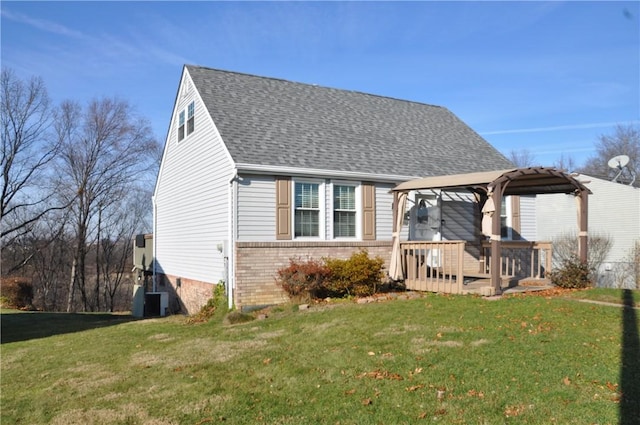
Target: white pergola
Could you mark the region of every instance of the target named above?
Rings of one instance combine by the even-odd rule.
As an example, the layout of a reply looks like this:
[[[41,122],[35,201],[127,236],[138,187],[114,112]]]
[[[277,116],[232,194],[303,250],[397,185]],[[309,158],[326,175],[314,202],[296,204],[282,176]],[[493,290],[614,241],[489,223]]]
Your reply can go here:
[[[415,190],[438,189],[446,191],[469,191],[474,193],[477,201],[482,204],[483,220],[483,232],[489,236],[491,245],[491,283],[497,294],[501,292],[500,258],[501,254],[501,226],[500,215],[493,212],[500,211],[503,196],[560,193],[573,194],[578,202],[579,258],[582,263],[587,263],[588,221],[588,196],[591,191],[573,176],[555,168],[543,167],[529,167],[494,171],[420,178],[401,183],[392,190],[394,196],[393,207],[393,247],[389,273],[391,278],[399,280],[404,277],[400,246],[400,234],[408,193]]]

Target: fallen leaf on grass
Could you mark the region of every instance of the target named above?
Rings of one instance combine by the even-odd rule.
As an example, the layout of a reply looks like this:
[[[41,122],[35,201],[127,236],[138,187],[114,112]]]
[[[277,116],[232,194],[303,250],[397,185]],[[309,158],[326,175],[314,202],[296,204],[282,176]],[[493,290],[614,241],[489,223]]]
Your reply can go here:
[[[617,392],[618,386],[618,384],[614,384],[610,382],[607,382],[606,385],[608,389],[612,391]]]
[[[369,372],[365,372],[356,376],[357,378],[361,378],[366,377],[376,379],[403,380],[403,377],[396,373],[391,373],[387,371],[377,369],[373,371]]]
[[[565,376],[563,380],[563,383],[566,385],[571,385],[571,381],[568,376]]]
[[[507,406],[505,409],[504,413],[506,417],[513,417],[518,416],[524,412],[525,408],[526,407],[522,405],[518,405],[516,406]]]
[[[345,391],[345,395],[351,395],[355,393],[356,391],[356,389],[353,389]]]
[[[414,386],[408,387],[407,386],[406,391],[411,392],[415,391],[419,389],[424,388],[424,385],[416,385]]]
[[[263,364],[266,365],[270,364],[271,360],[271,358],[267,358],[263,360]]]
[[[372,404],[372,400],[370,398],[366,398],[361,401],[362,405],[367,406],[367,405],[371,405]]]
[[[475,397],[482,398],[484,397],[484,393],[482,391],[478,391],[474,389],[472,389],[468,391],[467,395],[471,397]]]

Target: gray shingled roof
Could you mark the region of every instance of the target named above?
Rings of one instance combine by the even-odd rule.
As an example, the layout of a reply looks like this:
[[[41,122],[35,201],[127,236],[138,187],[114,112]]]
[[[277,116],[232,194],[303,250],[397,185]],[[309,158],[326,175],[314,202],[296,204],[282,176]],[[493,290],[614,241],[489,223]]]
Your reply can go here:
[[[330,88],[195,66],[187,66],[188,71],[224,141],[235,162],[263,166],[307,168],[352,172],[409,176],[427,176],[496,170],[513,167],[512,163],[446,108],[363,93]]]

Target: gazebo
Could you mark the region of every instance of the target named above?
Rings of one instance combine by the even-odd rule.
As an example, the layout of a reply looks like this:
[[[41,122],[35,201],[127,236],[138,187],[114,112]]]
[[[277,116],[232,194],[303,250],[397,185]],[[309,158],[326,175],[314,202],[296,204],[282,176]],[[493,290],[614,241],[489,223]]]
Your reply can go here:
[[[408,284],[408,289],[420,289],[438,292],[460,293],[465,275],[490,278],[491,294],[501,294],[504,267],[501,259],[503,244],[501,233],[500,211],[504,196],[519,195],[555,194],[559,193],[570,194],[576,196],[578,213],[579,259],[585,264],[587,260],[588,218],[588,197],[590,190],[573,176],[555,168],[543,167],[531,167],[453,175],[426,177],[404,182],[392,189],[393,197],[393,247],[389,270],[390,277],[395,280],[413,281],[423,283],[414,287]],[[489,256],[485,269],[469,271],[465,266],[465,241],[440,241],[401,242],[400,238],[409,191],[428,190],[471,192],[482,213],[482,232],[490,242]],[[547,255],[547,270],[550,264],[550,251]],[[406,249],[401,248],[403,243],[408,244]]]

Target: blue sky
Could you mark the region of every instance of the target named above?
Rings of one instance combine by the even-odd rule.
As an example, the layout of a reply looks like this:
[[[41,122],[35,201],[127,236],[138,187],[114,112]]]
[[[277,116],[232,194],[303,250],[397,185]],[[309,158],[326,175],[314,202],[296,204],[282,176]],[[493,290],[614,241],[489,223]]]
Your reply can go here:
[[[503,153],[528,149],[540,164],[551,165],[564,154],[580,164],[594,152],[594,144],[600,134],[611,134],[616,123],[640,123],[640,2],[158,2],[1,2],[1,62],[22,77],[41,76],[55,102],[71,99],[83,102],[95,97],[118,96],[135,105],[139,113],[149,119],[157,138],[164,143],[183,63],[192,64],[364,92],[447,107]]]

